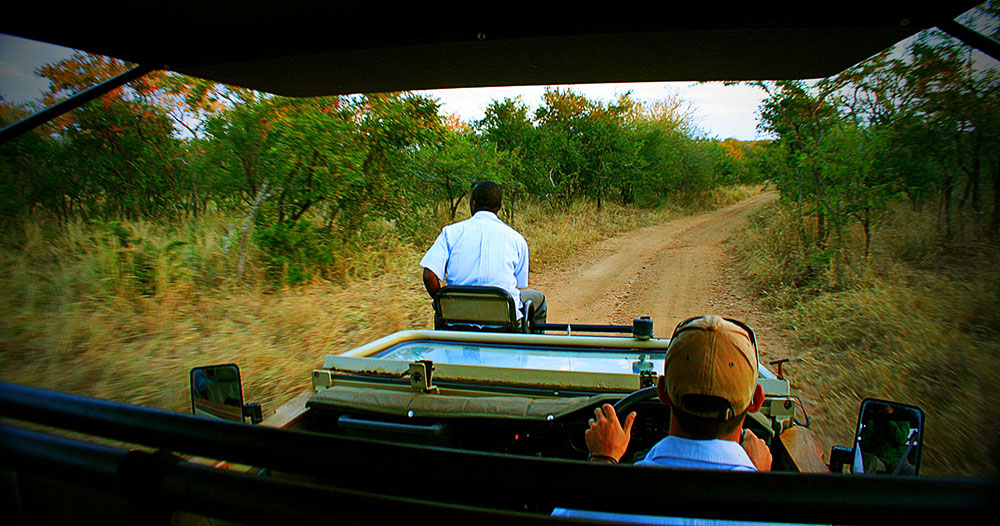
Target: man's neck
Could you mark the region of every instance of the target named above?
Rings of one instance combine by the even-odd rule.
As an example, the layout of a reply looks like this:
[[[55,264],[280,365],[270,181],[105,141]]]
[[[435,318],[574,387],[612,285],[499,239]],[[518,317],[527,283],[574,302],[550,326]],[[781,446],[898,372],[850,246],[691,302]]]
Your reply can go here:
[[[673,413],[671,408],[671,417],[669,425],[668,434],[670,436],[694,440],[709,440],[704,438],[698,438],[694,436],[682,427]],[[722,440],[728,440],[740,443],[742,423],[733,432],[714,438]]]

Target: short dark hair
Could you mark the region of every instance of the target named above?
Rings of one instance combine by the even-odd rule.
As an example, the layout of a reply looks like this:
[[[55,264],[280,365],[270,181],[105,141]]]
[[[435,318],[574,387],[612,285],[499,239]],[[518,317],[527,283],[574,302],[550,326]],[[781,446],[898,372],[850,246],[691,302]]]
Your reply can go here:
[[[487,210],[495,213],[500,210],[502,203],[502,190],[500,186],[494,182],[490,181],[482,181],[475,185],[471,193],[470,199],[476,203],[479,210]]]
[[[687,413],[675,406],[672,406],[672,413],[682,428],[695,439],[702,440],[715,439],[732,432],[740,426],[747,413],[747,409],[728,418],[716,418],[700,416]],[[685,395],[684,400],[684,406],[701,411],[717,411],[721,414],[728,414],[729,402],[719,397],[703,395]]]

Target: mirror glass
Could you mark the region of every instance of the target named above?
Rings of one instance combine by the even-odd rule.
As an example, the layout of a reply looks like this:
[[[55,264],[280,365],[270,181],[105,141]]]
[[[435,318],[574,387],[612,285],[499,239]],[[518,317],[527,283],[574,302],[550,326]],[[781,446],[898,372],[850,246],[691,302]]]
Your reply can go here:
[[[867,399],[862,403],[855,440],[853,472],[876,475],[912,476],[918,474],[919,470],[924,418],[924,411],[918,407],[884,400]]]
[[[232,421],[243,422],[243,398],[239,368],[234,364],[227,364],[193,368],[190,373],[190,378],[192,405],[192,412],[197,415]]]

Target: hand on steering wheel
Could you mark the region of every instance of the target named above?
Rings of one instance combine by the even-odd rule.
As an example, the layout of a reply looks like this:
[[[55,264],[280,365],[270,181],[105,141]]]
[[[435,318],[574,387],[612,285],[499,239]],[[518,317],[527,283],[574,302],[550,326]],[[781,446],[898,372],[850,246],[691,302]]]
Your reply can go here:
[[[616,411],[611,405],[605,404],[595,410],[595,418],[589,420],[589,429],[584,433],[588,449],[592,457],[607,457],[617,463],[626,452],[630,438],[631,429],[636,417],[636,412],[630,412],[623,423],[619,423]]]

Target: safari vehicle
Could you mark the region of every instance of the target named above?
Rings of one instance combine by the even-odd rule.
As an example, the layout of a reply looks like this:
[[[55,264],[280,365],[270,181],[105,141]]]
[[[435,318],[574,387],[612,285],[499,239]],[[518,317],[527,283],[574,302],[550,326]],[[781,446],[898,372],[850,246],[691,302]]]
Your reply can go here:
[[[776,459],[773,473],[742,473],[617,466],[587,462],[582,433],[596,405],[611,402],[640,413],[626,459],[634,459],[665,433],[668,416],[648,393],[670,340],[653,336],[652,320],[639,318],[628,327],[512,325],[489,331],[492,317],[481,311],[460,321],[477,327],[440,327],[433,331],[404,331],[327,358],[311,375],[313,390],[275,410],[245,404],[236,365],[209,366],[192,371],[192,411],[212,417],[179,414],[8,384],[0,384],[0,416],[28,424],[5,422],[0,431],[5,509],[22,522],[197,523],[207,518],[241,522],[380,524],[405,520],[451,524],[584,523],[548,516],[554,507],[718,519],[818,523],[939,522],[996,513],[998,481],[844,474],[843,464],[901,474],[918,472],[925,420],[919,409],[874,399],[863,402],[855,445],[826,454],[815,449],[787,381],[764,366],[758,371],[767,396],[765,410],[745,425],[769,441]],[[841,3],[819,16],[796,8],[670,6],[635,12],[624,9],[567,17],[562,7],[532,6],[532,18],[514,8],[486,17],[463,14],[444,21],[424,5],[389,9],[376,24],[341,30],[371,8],[288,2],[279,5],[223,2],[183,7],[183,24],[154,4],[128,4],[112,17],[89,6],[69,6],[54,14],[29,5],[8,6],[1,32],[114,56],[139,64],[134,70],[0,132],[0,141],[157,67],[282,95],[301,96],[445,87],[662,80],[724,80],[822,77],[839,71],[933,24],[961,34],[952,19],[973,4]],[[895,457],[870,458],[873,431],[888,424],[905,431],[906,448]],[[79,434],[113,440],[95,443]]]

